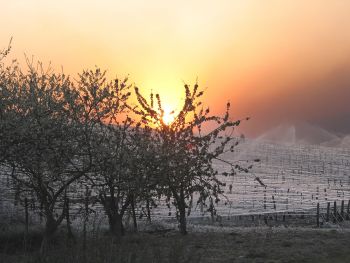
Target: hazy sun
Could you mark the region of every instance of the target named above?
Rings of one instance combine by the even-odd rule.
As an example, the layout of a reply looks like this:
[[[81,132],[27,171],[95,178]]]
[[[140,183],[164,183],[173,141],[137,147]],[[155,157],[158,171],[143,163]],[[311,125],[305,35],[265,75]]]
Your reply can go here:
[[[164,114],[162,118],[164,123],[167,125],[171,124],[175,119],[176,116],[172,109],[171,110],[170,106],[166,105],[164,107],[163,106]]]

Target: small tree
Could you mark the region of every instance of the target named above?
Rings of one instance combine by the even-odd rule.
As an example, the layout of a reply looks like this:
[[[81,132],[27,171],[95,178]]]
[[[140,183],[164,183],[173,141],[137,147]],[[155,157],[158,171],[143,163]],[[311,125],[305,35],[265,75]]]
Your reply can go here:
[[[213,166],[213,160],[223,161],[229,163],[232,169],[230,173],[224,173],[224,175],[234,175],[237,169],[248,172],[249,168],[243,168],[238,164],[231,163],[220,158],[221,155],[227,151],[233,151],[234,147],[238,144],[239,140],[231,135],[234,128],[240,124],[241,120],[233,121],[229,119],[230,104],[227,102],[227,108],[223,117],[210,115],[209,108],[204,109],[201,100],[204,91],[198,91],[197,83],[192,90],[185,84],[185,100],[182,108],[172,123],[166,124],[163,119],[164,112],[159,94],[155,95],[151,94],[149,102],[142,96],[137,88],[134,89],[140,106],[136,113],[140,115],[146,126],[153,128],[155,149],[154,157],[160,171],[160,175],[157,179],[160,194],[164,195],[169,203],[171,202],[176,207],[180,231],[183,235],[187,233],[186,216],[190,214],[194,196],[198,196],[197,203],[203,203],[210,202],[210,210],[214,211],[214,203],[219,201],[219,197],[223,194],[222,188],[224,185],[218,177],[218,172]]]
[[[27,75],[17,68],[12,71],[7,71],[2,80],[3,87],[6,87],[8,94],[3,112],[6,120],[12,120],[6,122],[6,133],[2,133],[2,141],[7,151],[5,157],[4,164],[10,167],[12,171],[11,175],[14,183],[21,193],[33,195],[39,204],[40,212],[45,217],[45,228],[42,251],[65,217],[65,197],[69,186],[88,171],[90,166],[88,157],[83,144],[85,142],[81,126],[75,117],[77,108],[75,102],[79,94],[74,90],[72,82],[65,75],[48,72],[30,66]]]
[[[13,78],[9,77],[14,74],[17,70],[17,66],[14,62],[11,66],[6,66],[2,61],[9,53],[11,49],[11,41],[7,48],[0,51],[0,165],[5,161],[8,153],[8,141],[3,138],[13,127],[11,124],[11,118],[9,110],[9,105],[11,93],[7,85],[9,80]]]
[[[90,152],[92,163],[92,169],[87,178],[93,187],[97,190],[100,202],[103,206],[109,222],[110,232],[119,237],[124,234],[123,217],[132,200],[132,191],[131,186],[134,179],[131,174],[130,161],[133,157],[130,151],[130,138],[129,133],[133,120],[127,116],[128,108],[128,101],[130,94],[130,86],[126,77],[123,81],[116,79],[112,82],[108,82],[105,77],[105,73],[98,69],[95,71],[85,71],[80,76],[78,87],[80,95],[80,99],[78,103],[84,110],[83,119],[92,135],[87,136],[89,137]]]
[[[148,221],[151,222],[151,208],[157,206],[156,200],[161,197],[159,189],[160,168],[157,162],[158,158],[156,144],[154,143],[156,138],[153,129],[149,127],[142,127],[140,122],[131,130],[130,134],[132,143],[132,148],[133,156],[131,165],[132,169],[132,173],[136,180],[134,183],[134,197],[133,199],[134,203],[138,203],[141,208],[142,206],[142,211],[140,215],[141,219],[145,214]]]

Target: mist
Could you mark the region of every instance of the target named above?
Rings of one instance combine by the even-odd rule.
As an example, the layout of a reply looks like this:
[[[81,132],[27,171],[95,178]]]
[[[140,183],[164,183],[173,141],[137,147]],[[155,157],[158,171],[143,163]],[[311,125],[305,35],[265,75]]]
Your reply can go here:
[[[279,83],[274,87],[274,91],[261,97],[256,100],[250,99],[248,94],[244,99],[248,106],[242,106],[242,110],[247,112],[253,118],[241,128],[248,136],[255,137],[259,136],[264,133],[285,123],[293,124],[302,122],[306,122],[334,134],[336,136],[343,137],[350,133],[350,108],[349,104],[350,92],[350,63],[340,65],[330,70],[325,74],[320,75],[311,79],[297,79],[293,81],[284,83]],[[254,107],[249,109],[249,105]]]

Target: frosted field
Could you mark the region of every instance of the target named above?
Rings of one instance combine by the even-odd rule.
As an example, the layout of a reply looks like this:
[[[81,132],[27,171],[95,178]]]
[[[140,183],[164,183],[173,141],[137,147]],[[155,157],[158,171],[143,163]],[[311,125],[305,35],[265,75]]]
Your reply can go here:
[[[254,163],[250,173],[240,173],[233,177],[220,177],[226,184],[224,196],[216,206],[217,214],[223,216],[256,214],[276,212],[305,212],[316,209],[316,204],[320,203],[321,209],[326,207],[326,203],[337,201],[339,206],[342,199],[347,206],[350,197],[350,148],[335,148],[311,145],[281,144],[258,141],[249,141],[240,145],[236,152],[224,155],[224,160],[235,160],[243,165],[247,165],[246,160],[260,159],[260,163]],[[204,216],[207,208],[198,207],[193,208],[192,217]],[[224,163],[216,162],[216,166],[219,171],[229,171],[230,167]],[[168,214],[168,209],[156,209],[160,216]],[[257,176],[267,187],[262,186],[256,179]]]
[[[254,165],[250,173],[240,173],[233,177],[220,177],[226,184],[224,197],[216,205],[217,215],[224,216],[258,214],[274,212],[307,212],[315,209],[318,202],[323,210],[327,203],[337,201],[339,206],[344,199],[346,207],[350,198],[350,148],[336,148],[311,145],[283,144],[270,143],[256,140],[243,142],[234,153],[226,154],[222,159],[238,161],[243,165],[249,165],[249,160],[260,159],[259,163],[250,162]],[[1,178],[0,205],[0,216],[9,220],[13,220],[24,214],[22,205],[13,206],[15,190],[10,188],[7,178],[4,174]],[[157,208],[152,208],[153,218],[160,220],[174,218],[174,207],[169,211],[163,201],[159,201]],[[82,200],[84,194],[71,187],[75,194],[71,196],[72,203],[71,210],[72,215],[77,214],[84,205],[73,201]],[[208,216],[207,207],[196,206],[194,201],[194,206],[190,217],[194,218]],[[99,204],[95,204],[90,207],[102,218],[104,218],[102,208]],[[227,164],[218,162],[214,165],[222,172],[230,169]],[[31,221],[38,221],[37,210],[31,212]],[[266,187],[259,184],[255,177],[259,177]],[[142,207],[138,207],[138,214],[144,213]],[[74,219],[79,220],[80,215]]]

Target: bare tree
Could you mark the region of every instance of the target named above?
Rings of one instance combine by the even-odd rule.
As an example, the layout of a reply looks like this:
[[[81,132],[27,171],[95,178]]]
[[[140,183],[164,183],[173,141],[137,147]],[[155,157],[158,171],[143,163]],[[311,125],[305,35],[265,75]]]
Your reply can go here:
[[[11,92],[8,87],[8,82],[12,79],[11,75],[15,74],[17,68],[17,64],[13,62],[10,66],[6,66],[2,61],[9,53],[11,49],[11,40],[8,47],[0,51],[0,166],[4,162],[8,153],[8,144],[9,142],[3,139],[4,135],[14,128],[11,124],[11,118],[9,110],[9,97],[11,96]]]
[[[218,178],[219,172],[213,167],[216,160],[230,165],[231,171],[222,175],[233,175],[238,171],[248,172],[252,166],[242,167],[237,163],[232,163],[221,156],[226,152],[234,150],[240,139],[232,136],[233,130],[240,124],[242,120],[231,121],[229,117],[230,103],[222,116],[211,115],[209,109],[202,106],[203,91],[199,91],[197,83],[192,89],[185,85],[185,98],[183,106],[172,123],[164,123],[164,109],[159,95],[151,94],[149,100],[142,96],[135,86],[135,93],[139,106],[134,108],[130,106],[131,87],[128,83],[128,79],[107,81],[106,74],[99,69],[84,71],[75,83],[62,73],[57,74],[29,64],[29,72],[23,73],[16,64],[6,67],[0,62],[0,165],[7,166],[14,183],[22,195],[32,194],[39,205],[41,214],[45,217],[45,231],[42,246],[42,251],[68,213],[67,197],[71,186],[79,180],[97,194],[109,221],[110,231],[118,237],[124,234],[123,218],[127,210],[131,207],[135,228],[137,224],[135,206],[139,204],[146,206],[147,218],[151,218],[150,207],[156,205],[155,199],[165,197],[168,205],[174,204],[181,234],[187,234],[186,218],[190,215],[194,202],[210,205],[208,211],[215,213],[215,205],[222,197],[224,183]],[[9,48],[0,53],[0,60],[7,55]]]
[[[76,101],[79,95],[69,78],[63,74],[56,74],[49,71],[44,71],[41,67],[35,68],[29,64],[29,73],[24,73],[18,69],[6,72],[2,79],[3,84],[8,92],[4,112],[5,118],[10,119],[6,124],[6,132],[2,134],[1,140],[7,148],[5,157],[4,164],[12,169],[11,175],[15,184],[20,190],[22,194],[30,193],[34,196],[40,208],[40,212],[45,218],[45,230],[42,248],[43,250],[63,220],[65,215],[65,200],[66,192],[69,186],[88,171],[90,166],[90,159],[86,151],[85,142],[82,132],[81,123],[77,122]]]
[[[220,158],[221,155],[227,151],[232,151],[240,140],[232,136],[233,129],[239,125],[241,120],[231,121],[229,117],[230,103],[227,104],[227,109],[224,116],[220,116],[210,115],[209,108],[204,109],[201,100],[204,91],[198,91],[198,86],[197,84],[191,89],[185,84],[185,100],[182,108],[172,123],[166,124],[163,119],[164,113],[160,96],[151,94],[149,102],[142,96],[137,88],[134,89],[140,106],[136,113],[142,117],[145,126],[152,127],[154,134],[154,160],[157,164],[160,171],[157,178],[158,190],[160,194],[165,196],[169,204],[172,203],[176,208],[180,231],[183,235],[187,233],[186,222],[186,217],[190,214],[193,203],[194,195],[199,196],[198,201],[200,203],[210,202],[210,210],[214,210],[214,203],[219,201],[219,197],[223,192],[222,187],[225,185],[218,178],[218,172],[213,165],[214,160],[226,162],[231,165],[231,172],[223,175],[234,175],[237,170],[248,171],[250,167],[246,168],[242,168],[239,164],[234,164]]]
[[[92,133],[88,136],[90,147],[90,152],[92,163],[92,169],[87,177],[88,181],[95,190],[108,218],[111,233],[117,236],[122,236],[124,232],[123,221],[123,217],[133,198],[131,185],[134,178],[131,173],[130,163],[133,157],[130,146],[131,145],[129,133],[134,121],[127,116],[128,110],[128,100],[131,95],[127,77],[121,81],[118,79],[108,82],[105,77],[105,72],[97,71],[86,71],[80,75],[78,86],[80,97],[79,103],[85,112],[84,121],[89,128],[86,129]]]

